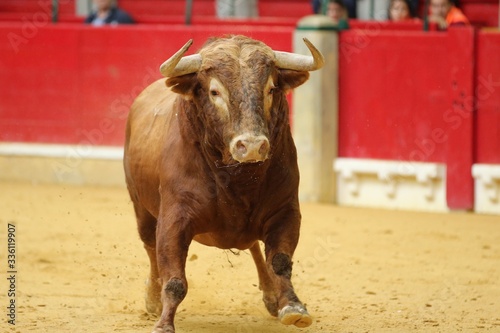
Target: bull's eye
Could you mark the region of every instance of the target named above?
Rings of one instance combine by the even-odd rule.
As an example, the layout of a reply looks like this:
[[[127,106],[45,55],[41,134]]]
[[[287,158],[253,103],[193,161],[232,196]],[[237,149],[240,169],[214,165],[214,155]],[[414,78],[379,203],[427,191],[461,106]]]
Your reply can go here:
[[[216,118],[221,119],[229,119],[228,103],[229,97],[228,99],[229,94],[226,88],[217,78],[214,77],[210,79],[206,92],[208,99],[213,107],[212,109],[216,112]]]
[[[271,87],[273,88],[270,88],[268,94],[271,95],[275,92],[276,88],[275,87]]]

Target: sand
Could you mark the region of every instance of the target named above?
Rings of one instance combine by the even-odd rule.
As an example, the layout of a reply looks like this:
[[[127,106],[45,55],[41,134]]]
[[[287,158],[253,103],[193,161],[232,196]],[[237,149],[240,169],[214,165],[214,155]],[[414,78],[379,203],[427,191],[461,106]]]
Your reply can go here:
[[[177,332],[216,333],[347,332],[500,332],[500,217],[465,213],[436,214],[338,207],[329,205],[302,204],[303,224],[301,238],[294,259],[293,281],[298,295],[307,306],[314,319],[313,325],[304,329],[282,325],[265,311],[257,285],[256,271],[248,251],[234,253],[193,243],[190,249],[187,271],[189,286],[188,295],[179,308],[176,319]],[[125,188],[63,186],[2,182],[0,186],[0,255],[1,279],[0,284],[1,332],[150,332],[156,319],[145,312],[144,301],[145,282],[149,268],[146,254],[137,235],[132,207]],[[9,288],[6,245],[8,224],[15,224],[16,254],[16,325],[8,325]]]

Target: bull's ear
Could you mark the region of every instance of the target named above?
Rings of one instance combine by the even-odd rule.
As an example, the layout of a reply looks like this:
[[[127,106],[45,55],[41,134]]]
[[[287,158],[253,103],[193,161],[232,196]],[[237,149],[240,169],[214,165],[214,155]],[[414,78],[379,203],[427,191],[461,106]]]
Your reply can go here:
[[[191,73],[193,74],[189,74],[176,77],[167,78],[166,83],[167,87],[170,87],[173,92],[184,95],[184,96],[189,97],[193,95],[193,91],[197,83],[196,73]]]
[[[279,86],[287,93],[293,89],[301,85],[307,81],[309,77],[309,72],[305,71],[299,71],[283,69],[279,69]]]

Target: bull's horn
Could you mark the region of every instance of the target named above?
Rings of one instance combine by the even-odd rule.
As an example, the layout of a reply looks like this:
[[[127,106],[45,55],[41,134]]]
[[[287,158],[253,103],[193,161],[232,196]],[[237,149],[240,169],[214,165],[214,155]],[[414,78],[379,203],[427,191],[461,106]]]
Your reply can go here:
[[[279,51],[274,51],[275,55],[275,63],[278,68],[294,70],[301,71],[312,71],[317,70],[323,67],[324,63],[324,58],[320,51],[306,38],[302,38],[304,42],[310,51],[313,56],[307,56],[298,54]]]
[[[184,53],[189,49],[193,42],[191,38],[183,47],[167,60],[160,66],[160,70],[161,74],[167,77],[175,77],[196,72],[198,71],[201,65],[202,60],[200,55],[196,54],[183,57]]]

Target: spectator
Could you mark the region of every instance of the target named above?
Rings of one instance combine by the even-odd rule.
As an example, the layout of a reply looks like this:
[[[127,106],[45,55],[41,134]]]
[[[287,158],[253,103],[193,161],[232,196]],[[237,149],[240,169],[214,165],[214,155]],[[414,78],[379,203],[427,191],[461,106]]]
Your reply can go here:
[[[329,0],[327,7],[327,14],[338,27],[340,29],[348,29],[348,14],[346,6],[342,0]]]
[[[347,9],[349,19],[350,18],[357,18],[357,0],[345,0],[343,1]]]
[[[114,0],[94,0],[94,9],[92,13],[86,18],[85,23],[91,24],[95,26],[101,26],[107,24],[131,24],[135,23],[131,16],[127,13],[117,7]]]
[[[391,0],[389,5],[388,14],[388,19],[394,22],[399,22],[406,21],[414,19],[415,15],[414,14],[413,7],[409,0]]]
[[[350,18],[356,18],[357,16],[357,6],[356,1],[358,0],[343,0],[344,4],[347,9],[349,19]],[[323,7],[323,3],[325,3],[330,2],[327,0],[311,0],[311,5],[314,13],[317,14],[325,14],[322,7]]]
[[[311,4],[312,8],[314,14],[322,14],[322,0],[311,0]]]
[[[451,0],[430,0],[429,11],[429,22],[437,23],[438,27],[443,30],[450,26],[464,26],[470,24],[468,20],[461,10],[457,8]]]

